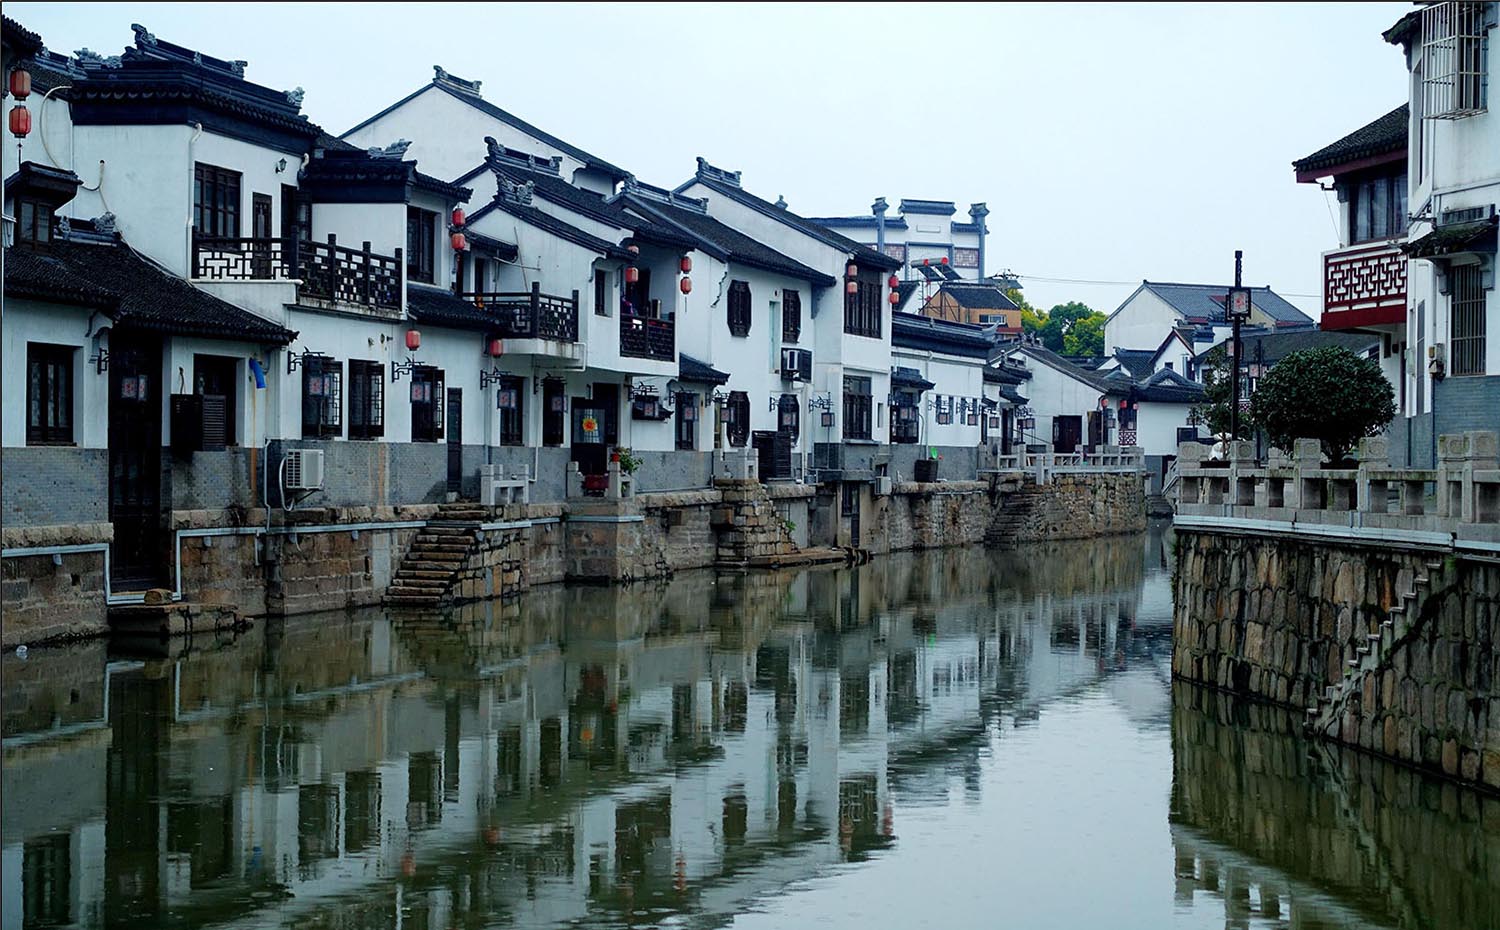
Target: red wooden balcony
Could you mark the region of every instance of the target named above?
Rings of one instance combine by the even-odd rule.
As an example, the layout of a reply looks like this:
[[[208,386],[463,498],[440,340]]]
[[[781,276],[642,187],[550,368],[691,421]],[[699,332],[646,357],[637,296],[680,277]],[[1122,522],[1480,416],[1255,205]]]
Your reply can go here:
[[[1345,330],[1373,326],[1404,325],[1406,312],[1407,280],[1407,259],[1394,242],[1365,243],[1324,254],[1325,278],[1324,309],[1320,326],[1324,330]]]

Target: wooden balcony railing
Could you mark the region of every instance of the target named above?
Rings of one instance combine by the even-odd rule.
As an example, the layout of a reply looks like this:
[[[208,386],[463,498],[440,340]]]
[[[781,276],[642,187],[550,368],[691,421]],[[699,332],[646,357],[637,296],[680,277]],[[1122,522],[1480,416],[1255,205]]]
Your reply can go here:
[[[660,319],[623,314],[620,318],[620,352],[622,356],[668,361],[676,360],[675,339],[675,321],[671,319]]]
[[[210,280],[257,280],[298,279],[298,297],[393,310],[401,309],[402,251],[398,248],[391,257],[372,252],[368,241],[358,250],[338,246],[334,234],[324,243],[298,239],[193,237],[193,277]]]
[[[530,292],[505,292],[477,291],[461,292],[459,296],[494,314],[497,319],[497,333],[504,338],[531,338],[573,343],[578,341],[578,315],[579,291],[573,290],[569,298],[541,293],[539,283],[534,283]]]
[[[1407,258],[1394,243],[1381,242],[1364,244],[1324,254],[1325,292],[1322,328],[1326,330],[1346,329],[1374,325],[1399,325],[1405,321],[1407,296]]]

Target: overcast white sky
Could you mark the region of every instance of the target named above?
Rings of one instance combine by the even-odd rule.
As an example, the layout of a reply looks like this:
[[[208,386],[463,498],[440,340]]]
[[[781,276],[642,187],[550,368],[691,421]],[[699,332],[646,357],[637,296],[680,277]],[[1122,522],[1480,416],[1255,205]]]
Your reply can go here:
[[[942,199],[990,205],[987,269],[1020,272],[1029,301],[1043,308],[1076,298],[1108,313],[1142,280],[1228,282],[1234,248],[1244,248],[1247,284],[1269,284],[1314,316],[1320,311],[1321,251],[1336,245],[1327,194],[1294,182],[1290,163],[1390,110],[1406,99],[1402,54],[1379,35],[1412,7],[1409,3],[1244,5],[716,4],[120,4],[8,2],[5,12],[42,36],[50,49],[116,54],[133,40],[129,23],[140,22],[161,38],[224,58],[249,60],[247,79],[276,88],[305,87],[304,113],[336,134],[430,81],[434,63],[461,77],[482,80],[485,98],[653,183],[672,186],[691,175],[695,155],[743,173],[747,189],[808,216],[866,213],[875,196]],[[1093,285],[1044,278],[1113,282]]]

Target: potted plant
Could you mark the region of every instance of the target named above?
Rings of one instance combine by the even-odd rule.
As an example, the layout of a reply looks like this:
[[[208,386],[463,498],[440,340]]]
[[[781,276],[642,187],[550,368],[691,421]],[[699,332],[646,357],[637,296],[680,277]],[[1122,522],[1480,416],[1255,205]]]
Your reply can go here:
[[[620,463],[621,471],[628,475],[633,475],[642,463],[641,459],[633,455],[630,449],[621,447],[611,454],[611,460]]]

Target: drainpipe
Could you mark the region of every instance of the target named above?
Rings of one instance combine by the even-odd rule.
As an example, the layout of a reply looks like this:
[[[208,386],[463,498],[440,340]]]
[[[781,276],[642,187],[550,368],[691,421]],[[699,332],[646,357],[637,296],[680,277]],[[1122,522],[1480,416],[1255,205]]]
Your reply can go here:
[[[984,220],[989,213],[985,202],[971,204],[969,212],[972,222],[976,224],[978,229],[978,279],[983,280],[985,276],[985,244],[987,232]]]
[[[888,205],[884,197],[878,197],[872,205],[872,212],[876,218],[877,244],[876,250],[883,255],[885,251],[885,214],[888,209]]]
[[[193,227],[194,213],[193,209],[194,175],[194,155],[195,143],[204,130],[201,121],[193,124],[195,129],[190,137],[187,149],[189,171],[187,178],[188,195],[187,202],[186,227],[186,277],[190,279],[194,276],[193,237]]]

